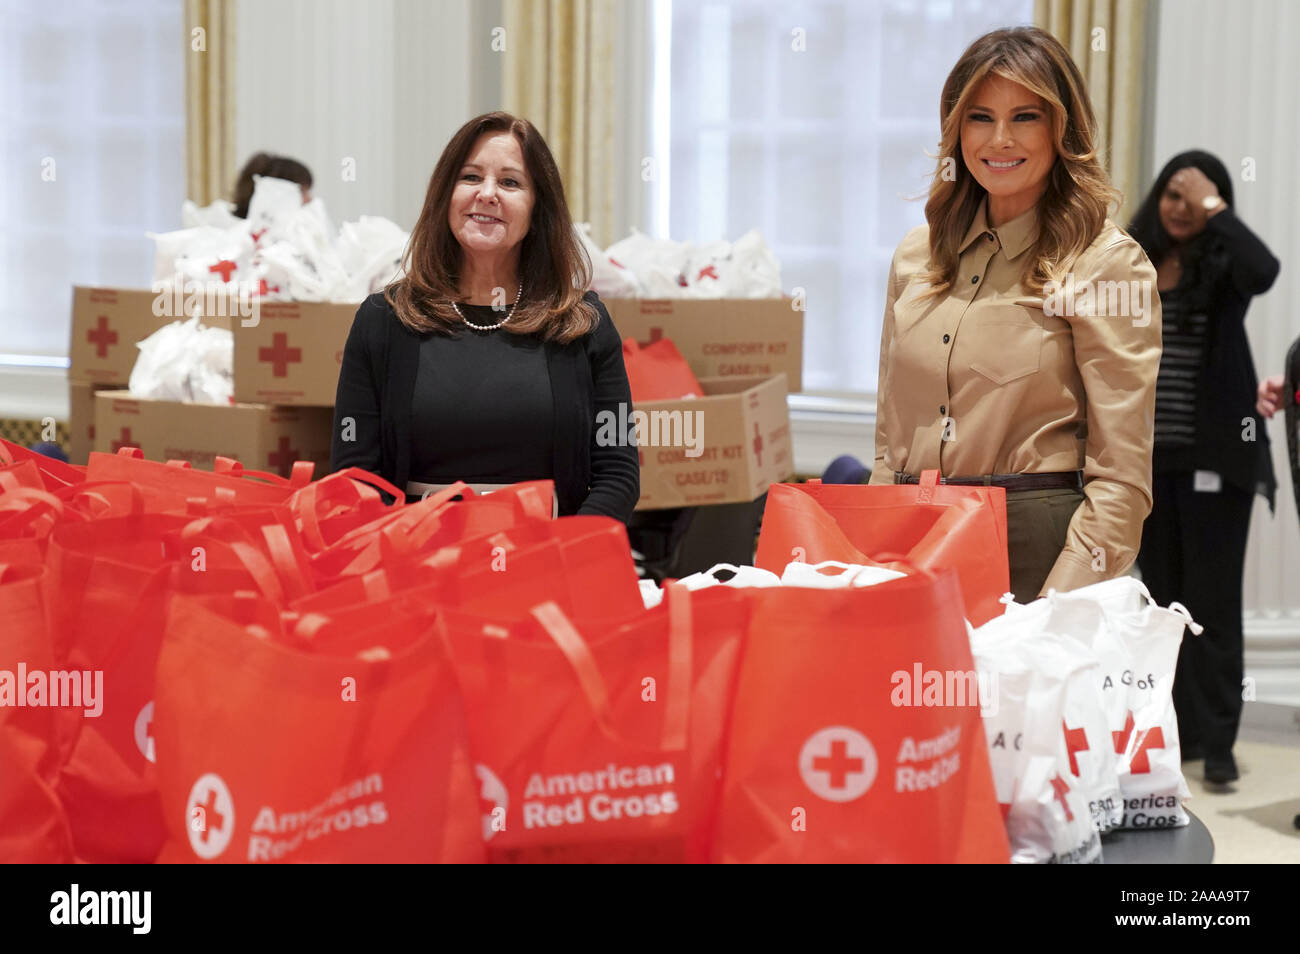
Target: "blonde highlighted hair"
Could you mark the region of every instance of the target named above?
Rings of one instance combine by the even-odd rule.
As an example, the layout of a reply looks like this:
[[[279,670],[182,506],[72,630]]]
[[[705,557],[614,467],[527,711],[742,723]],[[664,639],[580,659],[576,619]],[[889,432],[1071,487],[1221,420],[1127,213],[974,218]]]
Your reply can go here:
[[[994,74],[1024,86],[1047,102],[1057,156],[1037,208],[1039,232],[1026,260],[1023,284],[1038,295],[1049,281],[1062,281],[1078,255],[1088,247],[1102,229],[1112,203],[1120,196],[1112,186],[1096,150],[1097,122],[1083,78],[1068,51],[1052,35],[1034,26],[995,30],[976,39],[959,58],[943,86],[940,105],[941,139],[936,170],[925,209],[929,225],[930,261],[920,278],[930,284],[923,297],[939,296],[952,287],[958,268],[959,247],[987,194],[964,163],[960,138],[964,114],[981,82]],[[955,169],[955,176],[944,177],[947,168]]]

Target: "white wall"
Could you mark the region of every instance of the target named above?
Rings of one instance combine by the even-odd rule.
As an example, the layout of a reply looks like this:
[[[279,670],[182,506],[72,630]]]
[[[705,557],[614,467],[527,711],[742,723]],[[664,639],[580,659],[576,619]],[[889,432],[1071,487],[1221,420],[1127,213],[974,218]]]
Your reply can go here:
[[[1151,172],[1153,176],[1169,157],[1190,148],[1201,148],[1219,156],[1234,175],[1235,206],[1240,216],[1264,240],[1283,264],[1279,278],[1269,293],[1253,301],[1246,322],[1259,376],[1280,373],[1288,344],[1300,335],[1300,313],[1293,307],[1300,289],[1300,218],[1296,214],[1295,186],[1300,175],[1300,70],[1295,51],[1300,48],[1300,4],[1285,0],[1164,0],[1160,3]],[[1300,531],[1286,458],[1285,437],[1280,414],[1268,427],[1279,482],[1276,514],[1270,518],[1267,505],[1257,498],[1247,559],[1245,599],[1247,610],[1247,675],[1255,677],[1260,700],[1300,704]],[[1255,159],[1256,180],[1242,178],[1242,160]]]
[[[454,0],[238,0],[236,155],[239,163],[258,150],[285,153],[307,163],[316,181],[314,193],[322,197],[335,224],[366,214],[386,216],[409,230],[415,223],[435,161],[453,132],[476,113],[495,107],[500,87],[489,46],[491,19],[499,17],[500,4]],[[355,181],[343,180],[346,160],[355,162]]]

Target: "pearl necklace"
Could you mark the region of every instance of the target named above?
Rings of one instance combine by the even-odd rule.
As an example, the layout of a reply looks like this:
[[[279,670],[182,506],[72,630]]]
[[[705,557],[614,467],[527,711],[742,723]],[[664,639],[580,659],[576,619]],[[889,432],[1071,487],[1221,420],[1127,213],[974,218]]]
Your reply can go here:
[[[469,321],[460,310],[457,303],[453,300],[451,303],[453,308],[457,314],[467,326],[475,330],[482,331],[487,331],[494,330],[506,324],[510,318],[522,295],[522,281],[517,291],[516,301],[510,305],[507,311],[506,317],[496,324],[488,325],[478,325]]]

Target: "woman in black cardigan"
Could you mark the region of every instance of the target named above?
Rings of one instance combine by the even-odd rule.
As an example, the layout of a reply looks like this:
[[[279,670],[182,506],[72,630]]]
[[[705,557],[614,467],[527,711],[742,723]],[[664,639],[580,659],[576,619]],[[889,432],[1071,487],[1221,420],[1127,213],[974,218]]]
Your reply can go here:
[[[559,514],[600,514],[627,522],[639,497],[639,464],[634,431],[620,436],[603,423],[630,419],[631,400],[619,336],[598,296],[588,291],[590,264],[574,232],[554,158],[541,136],[529,121],[496,111],[469,121],[454,135],[438,161],[407,250],[402,278],[360,305],[344,351],[337,391],[332,469],[356,466],[378,474],[406,491],[409,500],[459,479],[484,490],[524,480],[554,479]]]
[[[1184,759],[1205,758],[1206,781],[1226,783],[1239,777],[1232,754],[1241,714],[1243,674],[1242,580],[1252,500],[1257,491],[1273,506],[1275,482],[1266,431],[1255,407],[1258,383],[1243,322],[1250,298],[1268,291],[1276,278],[1280,265],[1260,239],[1234,214],[1232,180],[1217,157],[1191,150],[1168,161],[1128,229],[1156,266],[1163,313],[1163,353],[1157,385],[1152,511],[1144,525],[1138,565],[1153,598],[1162,605],[1179,600],[1206,629],[1201,635],[1184,637],[1173,689]]]

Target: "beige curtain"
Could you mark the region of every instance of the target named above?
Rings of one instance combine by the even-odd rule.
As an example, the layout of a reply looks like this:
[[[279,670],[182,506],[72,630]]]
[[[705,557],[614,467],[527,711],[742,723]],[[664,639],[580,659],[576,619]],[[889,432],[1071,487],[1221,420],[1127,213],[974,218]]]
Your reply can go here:
[[[1034,23],[1056,36],[1071,53],[1086,80],[1099,126],[1101,156],[1115,186],[1124,194],[1115,221],[1123,228],[1142,198],[1143,115],[1146,92],[1146,71],[1155,67],[1146,62],[1146,34],[1150,21],[1148,0],[1035,0]]]
[[[220,198],[229,197],[236,173],[234,147],[235,76],[234,71],[234,0],[185,0],[186,118],[187,196],[201,206]]]
[[[557,161],[572,216],[576,222],[591,222],[593,239],[602,247],[614,242],[613,227],[616,173],[615,144],[615,50],[616,0],[504,0],[505,41],[503,87],[504,109],[530,120],[544,136]]]

